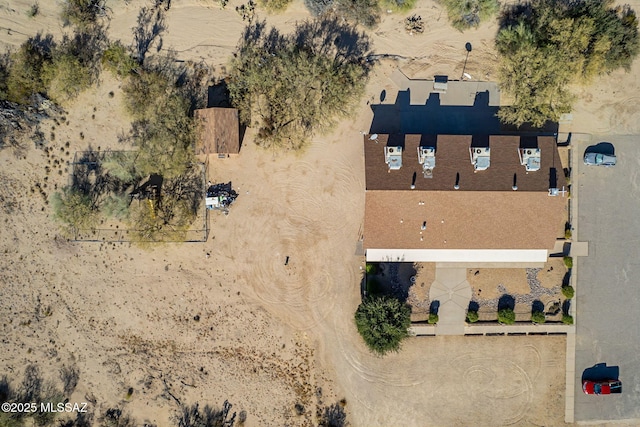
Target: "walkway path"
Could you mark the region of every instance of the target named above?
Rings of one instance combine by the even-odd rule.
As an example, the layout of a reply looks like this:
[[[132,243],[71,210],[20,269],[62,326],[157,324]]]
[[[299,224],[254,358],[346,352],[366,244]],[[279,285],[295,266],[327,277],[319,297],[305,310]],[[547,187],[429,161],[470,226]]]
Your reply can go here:
[[[431,301],[439,301],[440,305],[438,311],[439,319],[436,328],[436,335],[464,335],[465,331],[465,325],[466,313],[472,294],[472,290],[470,285],[466,278],[467,273],[465,268],[448,268],[436,267],[435,280],[430,289],[429,297]]]

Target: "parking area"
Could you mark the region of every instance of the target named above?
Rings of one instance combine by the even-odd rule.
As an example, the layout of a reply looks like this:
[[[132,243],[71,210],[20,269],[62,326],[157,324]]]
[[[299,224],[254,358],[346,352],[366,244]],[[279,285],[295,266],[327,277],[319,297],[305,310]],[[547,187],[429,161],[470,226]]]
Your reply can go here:
[[[589,256],[575,259],[578,272],[577,295],[575,410],[575,421],[597,421],[631,419],[640,419],[640,325],[637,317],[640,312],[640,136],[594,137],[589,141],[574,142],[574,159],[572,180],[579,188],[571,188],[574,194],[577,189],[578,241],[589,241]],[[582,379],[585,369],[600,363],[619,367],[619,374],[623,384],[623,392],[617,395],[603,396],[588,396],[582,393]],[[586,149],[603,141],[612,143],[617,157],[617,166],[608,168],[582,165],[582,156]]]

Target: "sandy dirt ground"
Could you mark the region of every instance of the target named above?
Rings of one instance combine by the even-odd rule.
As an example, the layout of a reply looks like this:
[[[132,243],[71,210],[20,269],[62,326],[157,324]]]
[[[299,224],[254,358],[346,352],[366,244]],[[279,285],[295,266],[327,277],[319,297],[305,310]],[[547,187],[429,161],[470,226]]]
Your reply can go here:
[[[564,341],[563,337],[409,338],[401,352],[382,359],[369,353],[357,335],[352,318],[359,301],[362,258],[355,255],[364,210],[364,170],[360,132],[368,130],[373,115],[368,105],[384,90],[398,91],[388,77],[400,65],[410,76],[461,75],[465,57],[464,42],[474,44],[465,71],[480,80],[495,78],[495,54],[491,43],[497,27],[494,23],[463,34],[449,28],[441,8],[432,1],[419,1],[415,10],[427,23],[425,34],[410,36],[401,27],[402,16],[389,14],[371,34],[374,53],[395,55],[399,58],[378,63],[355,117],[340,124],[331,135],[317,136],[306,151],[295,155],[266,152],[252,145],[250,130],[238,159],[211,159],[209,171],[211,181],[232,181],[240,196],[228,216],[212,215],[208,243],[168,245],[145,251],[126,244],[69,243],[59,237],[47,201],[52,193],[67,183],[67,161],[86,147],[119,148],[117,135],[129,129],[118,95],[119,82],[104,74],[101,83],[67,106],[67,123],[44,123],[51,154],[30,147],[23,153],[0,151],[1,210],[0,254],[1,372],[18,381],[27,363],[37,363],[47,378],[56,378],[59,366],[75,364],[80,370],[80,383],[71,401],[91,401],[96,413],[118,406],[139,420],[166,426],[178,407],[175,397],[183,403],[200,402],[220,406],[225,399],[248,414],[246,425],[314,425],[314,409],[346,397],[348,418],[353,426],[496,425],[561,425],[564,414]],[[205,0],[173,1],[159,50],[175,49],[179,59],[200,59],[222,72],[245,25],[233,8],[241,2],[232,0],[225,10]],[[640,85],[636,72],[607,79],[581,95],[573,122],[583,133],[605,129],[632,131],[638,126],[636,103],[623,103],[605,88]],[[15,47],[39,30],[61,36],[58,2],[40,2],[40,15],[28,19],[29,0],[0,0],[0,48]],[[129,43],[138,12],[145,0],[111,1],[110,37]],[[301,1],[295,1],[283,15],[260,15],[285,32],[308,16]],[[295,415],[296,402],[306,407],[304,415]]]

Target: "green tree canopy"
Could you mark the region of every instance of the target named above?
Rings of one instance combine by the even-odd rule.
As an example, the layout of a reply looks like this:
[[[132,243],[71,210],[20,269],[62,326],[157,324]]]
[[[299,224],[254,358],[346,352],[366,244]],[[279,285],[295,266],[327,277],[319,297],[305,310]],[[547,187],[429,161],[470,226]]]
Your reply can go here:
[[[359,306],[355,314],[355,321],[358,331],[369,348],[376,353],[383,355],[391,351],[398,351],[401,341],[408,336],[408,328],[411,322],[410,319],[411,308],[394,297],[386,296],[374,296],[372,297],[367,297]]]
[[[450,23],[453,27],[461,31],[474,27],[478,27],[480,23],[485,21],[494,15],[499,9],[499,4],[498,0],[440,0],[446,9]]]
[[[275,28],[267,32],[264,23],[250,24],[246,29],[231,65],[231,73],[228,83],[232,103],[239,108],[242,122],[258,128],[257,143],[261,145],[294,149],[302,147],[314,133],[328,129],[335,123],[337,118],[347,116],[364,91],[368,69],[363,57],[369,46],[367,39],[352,27],[333,20],[307,22],[297,26],[293,34],[284,37]]]
[[[528,122],[539,127],[549,120],[557,121],[561,114],[570,112],[575,97],[568,88],[570,83],[588,83],[595,77],[619,68],[629,69],[639,50],[638,21],[635,12],[627,6],[613,6],[613,0],[583,0],[560,2],[553,0],[533,0],[527,3],[512,6],[505,11],[496,40],[496,45],[501,58],[500,79],[502,88],[514,98],[513,104],[499,111],[501,121],[518,126]]]

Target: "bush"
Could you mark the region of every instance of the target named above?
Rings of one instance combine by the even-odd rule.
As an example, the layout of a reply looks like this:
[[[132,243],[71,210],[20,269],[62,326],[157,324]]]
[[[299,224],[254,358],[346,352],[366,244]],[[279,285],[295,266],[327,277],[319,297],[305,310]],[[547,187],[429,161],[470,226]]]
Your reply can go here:
[[[334,10],[336,15],[345,20],[363,25],[368,28],[374,27],[380,20],[379,6],[377,0],[334,0],[333,4]]]
[[[379,269],[379,267],[377,263],[366,263],[366,265],[365,270],[367,274],[371,274],[374,275],[378,273]]]
[[[505,308],[498,311],[498,320],[500,323],[510,325],[515,323],[515,315],[514,311],[510,308]]]
[[[293,0],[258,0],[258,4],[270,12],[281,12],[285,10],[291,2]]]
[[[532,322],[537,324],[541,324],[545,323],[545,315],[543,312],[539,311],[536,311],[532,313],[531,320]]]
[[[19,50],[11,55],[8,64],[8,69],[6,85],[7,96],[8,100],[22,104],[28,103],[31,96],[37,93],[46,93],[46,88],[42,77],[44,65],[51,62],[53,51],[56,46],[51,35],[43,36],[39,34],[34,37],[30,38],[20,46]]]
[[[574,321],[572,316],[568,314],[563,314],[562,318],[562,322],[567,325],[573,325]]]
[[[429,315],[428,322],[430,324],[437,324],[438,320],[439,320],[439,316],[438,315],[434,313],[430,313]]]
[[[61,52],[55,54],[52,62],[44,65],[42,77],[44,83],[48,88],[47,92],[50,98],[58,103],[63,102],[76,97],[81,91],[89,87],[91,83],[91,74],[89,69],[81,63],[77,57],[70,53],[65,53]]]
[[[36,1],[35,3],[31,5],[27,12],[27,16],[31,18],[32,18],[36,17],[39,13],[40,12],[39,5]]]
[[[52,197],[52,205],[55,219],[61,222],[63,226],[63,233],[70,237],[74,235],[76,231],[83,230],[94,229],[98,219],[96,207],[90,197],[76,190],[65,188],[62,193],[58,192],[54,193]]]
[[[474,27],[478,27],[480,23],[485,21],[495,15],[499,8],[499,4],[498,0],[440,0],[446,9],[450,23],[455,28],[461,31]]]
[[[63,6],[63,10],[61,16],[64,26],[72,24],[80,28],[85,28],[90,26],[96,22],[99,16],[105,15],[106,11],[105,0],[66,0]]]
[[[362,60],[362,56],[368,49],[368,40],[353,28],[333,20],[326,20],[299,24],[291,36],[280,35],[277,30],[265,31],[265,24],[252,24],[247,27],[231,65],[232,69],[228,84],[231,101],[240,111],[240,118],[243,123],[258,128],[256,142],[265,147],[300,149],[316,132],[330,129],[338,117],[345,117],[350,113],[353,106],[363,93],[369,68]]]
[[[406,18],[404,22],[405,24],[405,29],[409,34],[418,33],[424,33],[424,23],[421,17],[414,14]]]
[[[409,307],[397,299],[389,296],[375,296],[373,297],[367,297],[360,305],[355,314],[355,321],[358,331],[369,348],[376,353],[383,355],[391,351],[398,351],[401,341],[405,338],[409,336],[408,331],[410,324],[410,315],[411,311]]]
[[[477,311],[468,311],[467,314],[466,321],[469,323],[475,323],[479,320],[479,316]]]
[[[391,10],[395,12],[407,12],[415,7],[416,0],[381,0],[381,5],[384,10]]]
[[[565,229],[565,239],[570,240],[572,237],[572,232],[570,228],[566,228],[568,229]]]
[[[102,66],[119,77],[126,77],[138,66],[137,62],[133,59],[128,50],[119,40],[110,44],[108,48],[104,52],[102,56]]]
[[[563,256],[563,261],[566,268],[569,269],[573,268],[573,261],[572,257],[566,256],[564,258]]]
[[[317,17],[322,15],[329,10],[333,4],[334,0],[304,0],[304,4],[311,14],[312,16]]]
[[[565,286],[562,286],[561,291],[562,289],[562,294],[568,299],[572,299],[574,296],[575,292],[573,287],[569,285]]]
[[[614,0],[580,0],[560,3],[554,0],[534,0],[525,4],[517,3],[507,8],[501,21],[501,28],[496,38],[496,45],[501,58],[500,79],[502,88],[514,98],[513,106],[501,108],[498,115],[503,122],[519,126],[528,122],[537,127],[543,126],[547,120],[557,121],[561,114],[570,112],[575,97],[566,87],[576,81],[583,83],[589,82],[593,77],[607,73],[619,68],[629,69],[640,48],[637,25],[638,21],[634,11],[628,7],[612,7]]]

